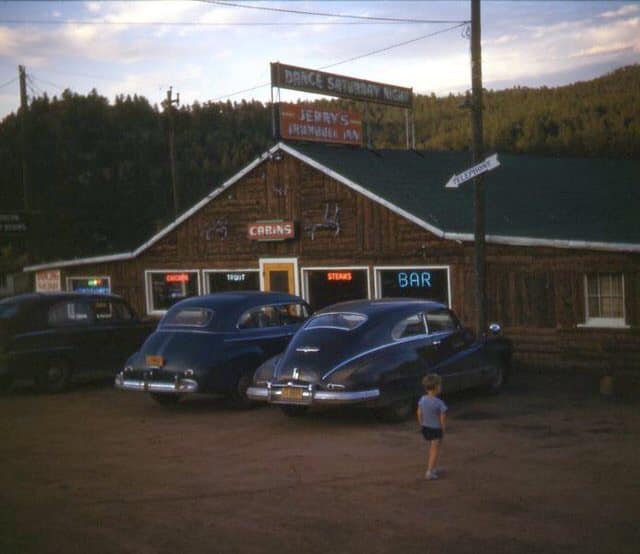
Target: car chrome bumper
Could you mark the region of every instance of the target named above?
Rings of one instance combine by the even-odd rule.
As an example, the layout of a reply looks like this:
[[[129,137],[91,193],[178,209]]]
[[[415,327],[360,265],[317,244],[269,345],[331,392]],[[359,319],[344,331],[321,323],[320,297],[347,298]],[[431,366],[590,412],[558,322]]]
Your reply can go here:
[[[311,385],[303,385],[289,384],[285,385],[268,383],[264,386],[253,386],[248,388],[247,395],[251,400],[260,401],[265,401],[274,404],[305,405],[327,405],[346,404],[364,402],[376,399],[380,397],[380,389],[373,389],[357,391],[333,391],[317,390]],[[294,389],[298,391],[299,398],[284,397],[285,389]]]
[[[137,379],[128,379],[121,373],[115,377],[115,387],[122,390],[128,390],[157,393],[175,394],[178,393],[195,393],[198,389],[198,384],[195,380],[189,379],[177,379],[172,382],[152,381]]]

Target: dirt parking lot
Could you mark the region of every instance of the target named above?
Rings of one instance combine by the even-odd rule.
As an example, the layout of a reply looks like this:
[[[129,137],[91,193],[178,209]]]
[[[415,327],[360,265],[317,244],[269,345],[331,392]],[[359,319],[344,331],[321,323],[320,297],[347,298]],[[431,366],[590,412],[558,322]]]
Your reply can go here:
[[[219,399],[195,398],[173,409],[160,407],[144,394],[118,392],[106,385],[82,385],[62,395],[44,396],[25,389],[0,397],[0,553],[205,553],[248,552],[558,553],[637,553],[640,542],[640,412],[636,399],[601,400],[596,380],[528,373],[517,375],[503,394],[493,397],[474,392],[450,398],[450,430],[445,440],[443,461],[448,473],[438,482],[423,480],[425,446],[413,421],[397,425],[380,423],[368,414],[350,410],[316,413],[302,419],[289,419],[277,409],[266,407],[244,412],[232,411]]]

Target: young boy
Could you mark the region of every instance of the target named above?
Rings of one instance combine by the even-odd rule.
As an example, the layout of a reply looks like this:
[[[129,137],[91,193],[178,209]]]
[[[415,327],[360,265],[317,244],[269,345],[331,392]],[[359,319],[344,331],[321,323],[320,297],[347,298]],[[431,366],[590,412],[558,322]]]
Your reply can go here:
[[[442,387],[442,380],[440,376],[436,374],[427,374],[422,381],[426,393],[418,402],[417,416],[423,436],[429,445],[427,470],[425,476],[427,480],[433,480],[438,479],[440,470],[436,468],[440,453],[441,443],[446,425],[446,417],[447,405],[437,396],[441,393]]]

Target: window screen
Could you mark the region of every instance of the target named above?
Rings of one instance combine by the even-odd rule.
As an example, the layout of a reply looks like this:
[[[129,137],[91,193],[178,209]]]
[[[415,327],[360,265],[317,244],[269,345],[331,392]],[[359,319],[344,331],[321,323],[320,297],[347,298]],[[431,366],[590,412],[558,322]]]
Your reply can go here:
[[[587,275],[587,318],[617,319],[624,320],[623,289],[623,276],[619,273],[596,273]]]

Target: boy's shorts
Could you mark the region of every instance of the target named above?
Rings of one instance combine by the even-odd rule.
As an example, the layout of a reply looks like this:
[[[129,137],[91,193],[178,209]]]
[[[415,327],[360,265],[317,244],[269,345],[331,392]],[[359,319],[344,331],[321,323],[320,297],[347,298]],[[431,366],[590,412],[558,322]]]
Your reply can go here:
[[[422,426],[421,429],[423,437],[428,441],[435,440],[439,440],[443,438],[443,433],[441,428],[437,428],[427,427]]]

